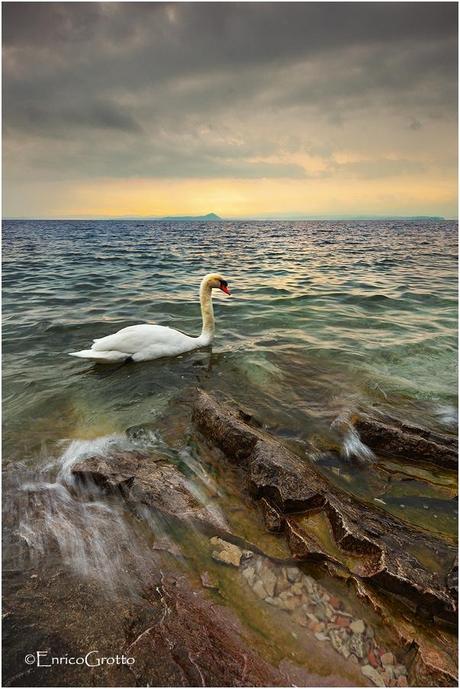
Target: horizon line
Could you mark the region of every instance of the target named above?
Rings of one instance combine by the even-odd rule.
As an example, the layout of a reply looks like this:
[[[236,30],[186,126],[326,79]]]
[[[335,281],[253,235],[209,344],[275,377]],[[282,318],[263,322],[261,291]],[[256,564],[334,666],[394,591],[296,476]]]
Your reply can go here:
[[[449,217],[434,214],[388,215],[363,214],[359,215],[347,215],[343,215],[279,216],[235,216],[221,217],[207,220],[207,222],[219,222],[252,220],[271,221],[294,221],[329,220],[395,220],[424,219],[457,221],[459,216]],[[200,220],[206,219],[206,215],[147,216],[124,215],[112,216],[79,216],[63,217],[3,216],[2,221],[16,220],[51,221],[76,221],[91,220],[98,221],[129,220],[150,221],[155,222],[181,220],[179,219]]]

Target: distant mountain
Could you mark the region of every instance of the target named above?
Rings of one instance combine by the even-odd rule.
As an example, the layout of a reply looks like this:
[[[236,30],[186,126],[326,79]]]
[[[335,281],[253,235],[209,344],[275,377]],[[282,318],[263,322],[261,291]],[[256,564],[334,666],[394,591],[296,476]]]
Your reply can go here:
[[[157,220],[170,221],[218,221],[223,219],[216,214],[211,212],[205,215],[199,216],[167,216],[159,218]]]

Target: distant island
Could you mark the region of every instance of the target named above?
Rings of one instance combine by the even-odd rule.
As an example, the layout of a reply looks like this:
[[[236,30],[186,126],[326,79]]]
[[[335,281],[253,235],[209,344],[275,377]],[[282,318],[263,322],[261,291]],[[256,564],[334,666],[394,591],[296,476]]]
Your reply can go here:
[[[154,219],[165,221],[218,221],[223,219],[216,214],[211,212],[205,215],[199,216],[166,216],[159,218],[151,218]]]

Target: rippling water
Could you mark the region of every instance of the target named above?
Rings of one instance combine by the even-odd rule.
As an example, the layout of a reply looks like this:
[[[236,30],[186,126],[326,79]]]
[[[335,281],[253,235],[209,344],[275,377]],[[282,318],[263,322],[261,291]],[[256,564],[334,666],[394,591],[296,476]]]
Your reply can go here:
[[[134,423],[151,421],[164,410],[169,400],[182,393],[187,401],[195,384],[225,393],[252,410],[274,432],[301,447],[313,436],[327,435],[335,418],[358,407],[377,405],[417,424],[450,432],[456,431],[456,224],[449,222],[248,222],[182,223],[122,221],[5,221],[4,226],[4,457],[37,464],[71,438],[94,438],[122,431]],[[201,331],[198,289],[201,277],[209,271],[220,271],[233,289],[231,299],[220,294],[215,297],[217,333],[213,348],[180,357],[120,367],[99,367],[67,357],[68,352],[88,347],[92,340],[134,323],[151,322],[174,326],[193,335]],[[440,531],[452,531],[452,516],[439,495],[422,485],[415,496],[388,496],[388,508],[417,520],[425,502],[440,513]],[[341,466],[325,467],[358,494],[378,495],[373,473],[348,461],[345,452]]]

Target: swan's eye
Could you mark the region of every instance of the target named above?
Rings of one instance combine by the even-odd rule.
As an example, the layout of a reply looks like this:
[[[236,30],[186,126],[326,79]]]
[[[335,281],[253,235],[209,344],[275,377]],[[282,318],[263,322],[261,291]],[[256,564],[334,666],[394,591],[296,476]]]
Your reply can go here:
[[[219,280],[219,288],[224,292],[227,294],[230,294],[230,292],[228,288],[228,284],[227,281],[223,280]]]

